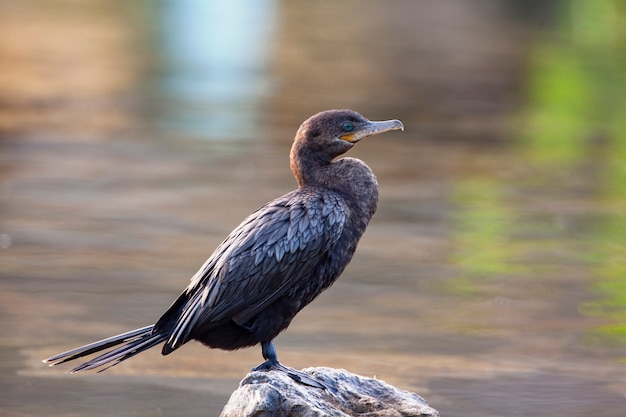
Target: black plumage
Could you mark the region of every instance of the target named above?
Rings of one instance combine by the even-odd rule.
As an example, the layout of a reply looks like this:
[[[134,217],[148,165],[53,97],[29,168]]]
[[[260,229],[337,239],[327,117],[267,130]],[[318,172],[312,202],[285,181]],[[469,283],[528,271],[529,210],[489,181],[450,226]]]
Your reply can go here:
[[[265,362],[254,369],[280,369],[296,379],[315,386],[326,387],[301,373],[279,364],[272,341],[287,326],[298,312],[335,281],[349,262],[377,204],[378,188],[375,176],[366,164],[355,158],[334,159],[350,149],[364,137],[404,127],[400,121],[371,122],[352,110],[331,110],[314,115],[303,123],[297,132],[290,154],[291,167],[299,188],[264,205],[245,219],[221,244],[193,277],[190,284],[155,324],[138,329],[56,355],[43,361],[55,365],[108,349],[113,349],[73,369],[77,372],[98,368],[106,369],[141,352],[164,342],[162,352],[165,356],[192,339],[214,348],[233,350],[261,343]]]

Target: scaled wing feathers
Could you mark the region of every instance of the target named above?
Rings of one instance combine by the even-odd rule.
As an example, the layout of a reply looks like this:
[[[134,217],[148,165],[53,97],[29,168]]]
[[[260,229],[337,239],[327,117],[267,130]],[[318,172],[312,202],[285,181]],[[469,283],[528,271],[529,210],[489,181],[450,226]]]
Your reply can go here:
[[[164,349],[170,351],[185,343],[196,326],[200,323],[206,328],[212,323],[216,326],[230,320],[242,325],[265,307],[277,299],[315,267],[321,255],[333,250],[341,234],[350,210],[339,195],[332,193],[321,194],[301,189],[286,195],[262,207],[243,221],[222,243],[194,276],[189,286],[157,324],[155,328],[174,325],[173,331]]]

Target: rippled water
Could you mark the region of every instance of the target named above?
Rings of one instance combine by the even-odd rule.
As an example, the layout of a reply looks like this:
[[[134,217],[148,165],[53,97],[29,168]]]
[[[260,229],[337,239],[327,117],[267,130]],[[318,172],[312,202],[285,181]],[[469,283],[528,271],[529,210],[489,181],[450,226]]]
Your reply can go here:
[[[626,207],[625,68],[622,24],[617,2],[561,2],[552,9],[517,6],[523,2],[329,2],[305,4],[270,2],[179,2],[157,6],[146,1],[125,7],[95,0],[79,3],[57,0],[50,2],[27,1],[1,6],[0,138],[0,324],[0,414],[10,416],[217,415],[240,379],[261,360],[260,348],[225,353],[190,344],[166,358],[150,351],[100,375],[68,375],[40,364],[40,359],[71,347],[154,322],[216,246],[253,209],[294,187],[287,160],[291,140],[301,120],[324,108],[351,107],[372,119],[400,118],[407,129],[364,141],[350,154],[366,161],[380,178],[380,206],[350,266],[336,284],[302,312],[276,342],[281,361],[293,367],[330,366],[381,379],[420,394],[446,416],[622,416],[626,400],[625,345]]]

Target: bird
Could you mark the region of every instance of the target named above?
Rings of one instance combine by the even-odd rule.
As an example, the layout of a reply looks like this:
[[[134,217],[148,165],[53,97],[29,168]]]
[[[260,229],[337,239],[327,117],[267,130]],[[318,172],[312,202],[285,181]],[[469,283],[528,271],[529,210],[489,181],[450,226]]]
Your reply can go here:
[[[278,370],[285,373],[298,382],[318,388],[329,389],[327,385],[304,373],[279,363],[273,339],[288,327],[297,313],[336,281],[355,253],[357,245],[377,207],[378,187],[376,176],[363,161],[350,157],[338,158],[366,137],[394,130],[405,130],[400,120],[371,121],[353,110],[342,109],[323,111],[306,119],[297,130],[290,152],[290,167],[298,185],[296,189],[263,205],[246,218],[225,239],[192,277],[188,286],[155,323],[70,350],[47,358],[43,362],[54,366],[100,352],[100,355],[71,369],[70,374],[97,369],[102,371],[162,343],[161,353],[166,356],[192,339],[212,348],[235,350],[260,344],[264,362],[252,369],[256,371]]]

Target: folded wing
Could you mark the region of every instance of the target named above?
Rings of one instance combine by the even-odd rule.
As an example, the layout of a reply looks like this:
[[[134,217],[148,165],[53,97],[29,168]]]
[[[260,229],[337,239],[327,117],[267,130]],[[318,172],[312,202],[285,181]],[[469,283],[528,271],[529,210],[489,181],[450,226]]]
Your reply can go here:
[[[348,216],[348,208],[340,196],[327,190],[322,194],[310,189],[299,189],[265,205],[244,220],[220,245],[213,254],[193,277],[190,284],[155,325],[155,332],[172,328],[170,335],[163,349],[163,353],[167,354],[188,341],[195,328],[201,324],[204,330],[231,320],[241,325],[245,323],[310,274],[327,252],[333,250],[342,232]]]

